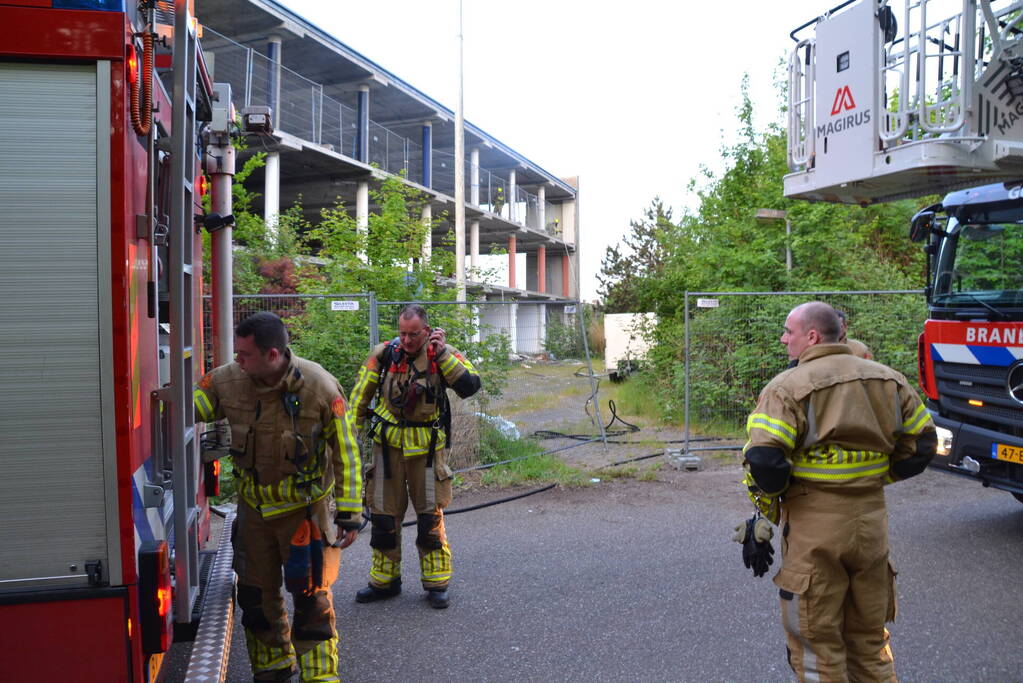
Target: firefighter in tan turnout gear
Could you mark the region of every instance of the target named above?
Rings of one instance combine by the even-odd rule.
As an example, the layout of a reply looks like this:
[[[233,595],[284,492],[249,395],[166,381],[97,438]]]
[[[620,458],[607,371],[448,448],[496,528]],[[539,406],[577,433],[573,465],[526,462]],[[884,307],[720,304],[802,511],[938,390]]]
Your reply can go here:
[[[338,575],[342,548],[354,542],[362,519],[361,467],[354,422],[336,379],[316,363],[299,358],[288,349],[288,331],[276,314],[256,313],[237,326],[235,340],[236,362],[218,367],[203,377],[193,396],[197,419],[208,423],[226,417],[231,429],[231,453],[240,496],[233,538],[235,549],[234,569],[238,577],[237,594],[255,681],[285,681],[299,668],[302,681],[339,681],[337,643],[331,587]],[[296,612],[290,629],[281,590],[283,567],[283,582],[293,597]]]
[[[786,631],[790,665],[801,681],[895,681],[895,673],[886,622],[895,619],[895,573],[890,564],[884,485],[920,474],[936,453],[936,432],[928,413],[903,375],[881,364],[855,357],[847,346],[838,342],[841,326],[833,307],[819,301],[796,306],[786,319],[782,342],[798,365],[777,375],[764,389],[747,424],[749,440],[744,450],[747,488],[760,514],[782,526],[782,567],[773,580],[779,588],[783,626]]]
[[[460,398],[468,398],[481,388],[480,378],[470,362],[446,342],[443,329],[430,330],[426,311],[419,305],[408,305],[398,316],[399,338],[375,347],[359,371],[352,397],[359,427],[366,426],[374,442],[374,456],[367,478],[366,498],[371,514],[372,562],[368,586],[355,595],[358,602],[370,602],[399,595],[401,588],[401,528],[410,498],[417,516],[417,540],[422,583],[431,607],[446,608],[449,601],[447,588],[452,574],[452,556],[445,532],[443,510],[451,501],[451,471],[444,460],[450,432],[450,416],[446,388],[452,389]],[[376,404],[371,414],[370,403],[376,397]]]

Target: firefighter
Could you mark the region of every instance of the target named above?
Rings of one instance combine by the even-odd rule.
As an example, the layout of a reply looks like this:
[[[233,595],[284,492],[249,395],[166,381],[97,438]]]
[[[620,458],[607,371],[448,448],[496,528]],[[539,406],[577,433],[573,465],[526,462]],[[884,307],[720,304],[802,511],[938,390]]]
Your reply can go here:
[[[242,321],[235,330],[236,360],[204,375],[194,392],[196,419],[206,422],[227,418],[231,432],[231,453],[239,494],[238,511],[232,538],[235,550],[234,569],[238,578],[237,592],[254,681],[286,681],[299,669],[302,681],[338,681],[337,637],[331,587],[339,572],[341,549],[354,542],[361,522],[361,467],[354,421],[336,379],[316,363],[297,357],[288,347],[288,334],[282,319],[271,313],[261,311]],[[281,589],[281,577],[295,604],[294,621],[290,627]]]
[[[445,532],[443,509],[452,501],[451,472],[444,459],[450,435],[450,412],[446,389],[451,388],[460,398],[468,398],[481,388],[480,378],[470,361],[446,343],[444,330],[429,328],[427,312],[419,305],[408,305],[398,315],[399,337],[374,348],[359,372],[351,395],[359,428],[369,423],[367,430],[374,443],[372,464],[367,472],[366,501],[370,511],[372,560],[368,586],[357,592],[356,601],[365,603],[396,596],[401,592],[401,527],[410,498],[417,517],[417,547],[419,555],[421,580],[429,605],[440,610],[449,605],[448,586],[452,573],[452,556]],[[370,403],[376,396],[376,404],[371,414]]]
[[[836,314],[840,317],[841,330],[839,338],[839,342],[847,345],[855,356],[869,360],[873,360],[873,356],[868,346],[861,341],[847,337],[847,330],[848,324],[846,312],[836,308]]]
[[[895,681],[895,673],[886,622],[895,619],[895,572],[890,563],[884,485],[920,474],[936,453],[936,431],[928,413],[903,375],[881,364],[855,357],[846,345],[838,343],[841,323],[833,307],[817,301],[795,307],[787,317],[781,341],[798,365],[777,375],[764,389],[747,424],[749,440],[744,449],[745,483],[760,515],[782,526],[782,567],[773,579],[779,589],[783,627],[786,631],[790,665],[800,680],[840,681],[851,680]],[[760,518],[743,539],[764,550],[771,547],[759,534]],[[769,553],[760,557],[760,575],[770,563]]]

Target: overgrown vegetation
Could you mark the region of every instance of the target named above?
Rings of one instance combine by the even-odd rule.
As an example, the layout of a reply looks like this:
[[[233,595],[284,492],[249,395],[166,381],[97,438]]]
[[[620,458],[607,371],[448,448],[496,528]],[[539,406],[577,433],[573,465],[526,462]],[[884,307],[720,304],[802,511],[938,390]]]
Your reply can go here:
[[[534,485],[546,483],[557,483],[564,486],[583,486],[589,483],[590,475],[581,469],[568,465],[553,455],[543,455],[545,449],[539,442],[529,439],[510,440],[488,424],[481,431],[480,460],[481,464],[486,464],[521,458],[512,462],[495,466],[484,471],[481,484],[500,486]]]
[[[758,132],[752,122],[753,107],[744,81],[737,113],[739,140],[721,150],[727,169],[718,176],[705,168],[701,178],[692,180],[689,187],[699,200],[698,207],[675,219],[656,197],[620,247],[609,248],[602,264],[600,279],[607,310],[654,311],[658,317],[651,354],[650,392],[666,419],[680,420],[684,402],[685,317],[683,292],[867,290],[919,289],[922,285],[923,261],[921,250],[905,238],[911,215],[934,197],[862,207],[784,199],[782,176],[787,173],[785,133],[777,124]],[[724,305],[711,309],[690,308],[690,401],[694,420],[742,421],[751,408],[761,387],[788,362],[778,340],[787,310],[808,297],[759,299],[755,306]],[[850,313],[850,335],[870,345],[877,358],[915,379],[915,335],[925,314],[923,298],[907,297],[851,297],[835,301]],[[760,207],[786,211],[791,222],[792,270],[786,270],[784,222],[759,223],[755,214]]]

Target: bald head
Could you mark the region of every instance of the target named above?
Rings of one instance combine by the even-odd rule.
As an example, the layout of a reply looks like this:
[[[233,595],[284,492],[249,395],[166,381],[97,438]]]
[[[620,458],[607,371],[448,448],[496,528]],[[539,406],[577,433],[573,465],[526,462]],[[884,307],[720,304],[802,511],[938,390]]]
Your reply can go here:
[[[803,304],[793,309],[793,313],[798,312],[806,330],[815,330],[821,335],[821,343],[836,343],[841,332],[841,320],[834,308],[827,303],[815,301]]]
[[[802,304],[792,309],[786,320],[781,342],[787,347],[789,358],[793,360],[798,358],[802,352],[811,346],[822,343],[836,343],[842,330],[839,317],[832,306],[823,302],[815,301]]]

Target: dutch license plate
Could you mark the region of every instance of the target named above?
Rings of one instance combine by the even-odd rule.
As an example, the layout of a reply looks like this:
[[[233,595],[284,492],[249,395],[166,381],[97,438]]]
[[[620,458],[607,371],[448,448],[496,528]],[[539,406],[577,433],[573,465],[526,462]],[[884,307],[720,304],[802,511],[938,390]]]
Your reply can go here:
[[[1004,444],[992,443],[992,456],[996,459],[1019,464],[1023,464],[1023,448]]]

